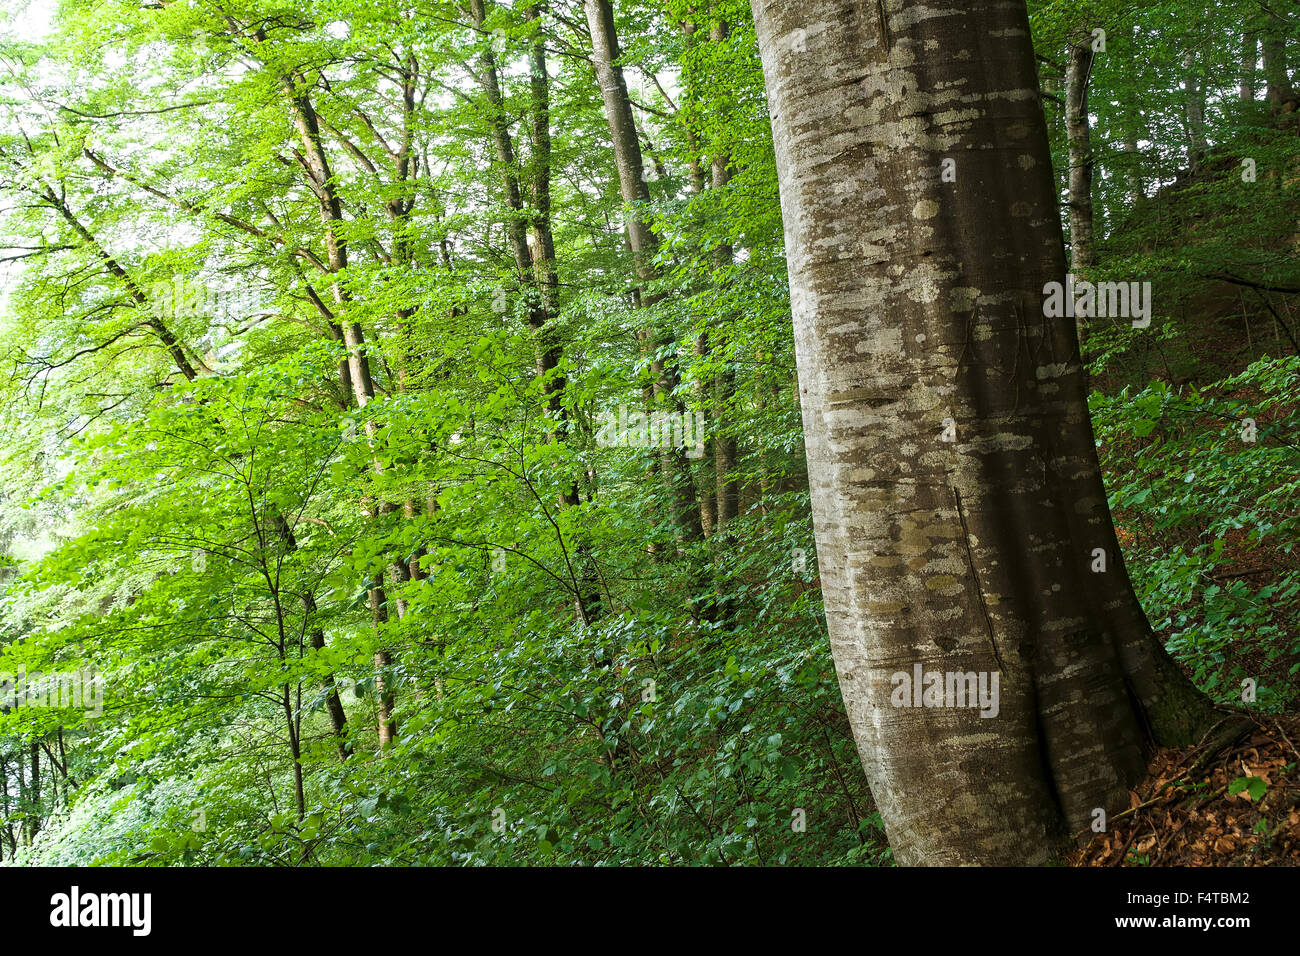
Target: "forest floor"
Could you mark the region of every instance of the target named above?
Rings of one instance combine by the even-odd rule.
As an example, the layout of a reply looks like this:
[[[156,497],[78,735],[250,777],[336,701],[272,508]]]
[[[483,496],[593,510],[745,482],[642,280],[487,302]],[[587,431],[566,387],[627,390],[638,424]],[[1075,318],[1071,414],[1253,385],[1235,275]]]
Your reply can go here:
[[[1197,746],[1157,751],[1149,764],[1147,778],[1138,790],[1130,792],[1131,808],[1110,818],[1106,832],[1097,834],[1066,859],[1073,866],[1300,866],[1300,716],[1254,716],[1229,718],[1230,740],[1210,734],[1211,741]]]

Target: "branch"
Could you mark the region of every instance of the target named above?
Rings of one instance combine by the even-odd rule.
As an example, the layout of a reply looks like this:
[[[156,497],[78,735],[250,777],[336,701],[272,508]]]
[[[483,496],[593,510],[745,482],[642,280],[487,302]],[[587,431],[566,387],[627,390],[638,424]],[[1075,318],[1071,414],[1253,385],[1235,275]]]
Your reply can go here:
[[[210,215],[222,222],[257,238],[282,246],[310,262],[321,271],[328,273],[328,269],[314,253],[304,247],[293,247],[282,237],[268,232],[250,223],[225,213],[211,211],[203,204],[173,196],[141,180],[132,173],[114,166],[87,147],[82,152],[91,162],[110,175],[130,182],[138,188],[178,208],[196,215]]]
[[[211,105],[212,101],[196,101],[198,102],[180,104],[151,110],[132,110],[100,114],[83,112],[62,104],[56,104],[59,109],[83,117],[91,119],[105,119],[126,116],[133,116],[156,115],[176,110]]]

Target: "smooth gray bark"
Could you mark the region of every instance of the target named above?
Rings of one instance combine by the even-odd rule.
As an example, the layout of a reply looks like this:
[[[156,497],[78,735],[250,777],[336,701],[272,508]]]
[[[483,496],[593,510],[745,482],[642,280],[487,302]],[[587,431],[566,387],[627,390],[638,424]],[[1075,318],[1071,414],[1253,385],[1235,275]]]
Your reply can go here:
[[[1052,861],[1066,833],[1086,828],[1098,806],[1111,813],[1127,806],[1129,786],[1142,777],[1148,734],[1165,741],[1196,734],[1206,722],[1202,704],[1153,638],[1123,568],[1097,463],[1073,321],[1044,317],[1043,285],[1064,279],[1066,262],[1024,0],[752,0],[770,105],[786,237],[800,392],[822,592],[840,685],[869,782],[897,860],[904,864],[1038,864]],[[986,719],[973,707],[893,707],[894,673],[925,671],[999,674],[998,716]],[[956,159],[956,182],[941,178],[945,158]],[[1107,558],[1105,573],[1091,571],[1098,550]]]
[[[1068,175],[1069,191],[1070,256],[1071,269],[1077,276],[1088,278],[1095,264],[1094,219],[1092,192],[1094,170],[1088,102],[1088,91],[1095,59],[1091,38],[1071,44],[1068,53],[1066,80],[1066,113],[1069,171]],[[1080,342],[1085,341],[1086,319],[1078,318],[1077,331]]]
[[[1206,92],[1204,79],[1197,70],[1198,55],[1195,51],[1189,50],[1184,55],[1184,115],[1189,138],[1188,159],[1189,169],[1195,171],[1200,167],[1208,150],[1205,114],[1205,102]]]

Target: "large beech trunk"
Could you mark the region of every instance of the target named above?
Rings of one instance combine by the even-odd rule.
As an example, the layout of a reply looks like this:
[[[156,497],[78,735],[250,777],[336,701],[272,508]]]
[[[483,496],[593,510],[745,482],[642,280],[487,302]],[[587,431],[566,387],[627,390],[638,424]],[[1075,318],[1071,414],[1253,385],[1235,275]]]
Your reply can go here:
[[[1211,712],[1154,638],[1122,565],[1096,457],[1073,320],[1044,318],[1043,284],[1065,279],[1064,250],[1025,5],[1016,0],[752,0],[771,109],[787,249],[802,410],[822,588],[834,656],[849,719],[896,858],[901,864],[1040,864],[1052,861],[1067,834],[1087,828],[1097,807],[1119,812],[1142,773],[1148,742],[1185,743],[1207,727]],[[893,706],[894,674],[923,670],[999,675],[998,716],[982,718],[979,708]],[[956,182],[941,175],[946,158],[956,160]]]

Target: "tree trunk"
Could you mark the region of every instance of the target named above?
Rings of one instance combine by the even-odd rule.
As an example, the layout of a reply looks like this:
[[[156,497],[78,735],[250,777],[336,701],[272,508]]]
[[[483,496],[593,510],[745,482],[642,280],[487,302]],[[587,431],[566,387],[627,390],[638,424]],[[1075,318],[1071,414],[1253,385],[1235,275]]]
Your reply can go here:
[[[293,685],[285,684],[282,688],[281,704],[286,720],[289,746],[292,760],[296,816],[300,822],[305,816],[305,790],[302,764],[300,722],[297,716],[301,714],[301,684],[298,685],[299,706],[295,708],[293,702]]]
[[[504,104],[497,64],[490,41],[481,56],[479,79],[487,101],[487,113],[505,200],[510,213],[505,225],[518,280],[528,296],[528,321],[535,334],[535,371],[543,385],[551,423],[549,438],[553,443],[567,439],[571,421],[564,400],[567,380],[559,370],[564,353],[553,324],[560,310],[558,273],[551,217],[551,152],[549,75],[546,60],[545,39],[539,24],[545,4],[539,0],[524,10],[526,20],[536,26],[528,48],[530,106],[529,139],[532,150],[528,187],[532,208],[525,208],[519,170]],[[577,542],[571,584],[577,621],[586,626],[601,616],[602,602],[595,567],[586,543]],[[579,485],[575,479],[561,490],[559,504],[563,509],[580,505]],[[470,14],[477,29],[484,33],[487,8],[484,0],[470,0]]]
[[[60,193],[42,183],[38,194],[45,203],[55,210],[101,261],[109,272],[122,282],[135,305],[147,317],[140,323],[157,338],[183,376],[192,382],[201,375],[212,375],[212,370],[195,354],[192,363],[189,354],[155,310],[155,305],[116,258],[109,252],[80,220]]]
[[[1205,116],[1205,81],[1197,71],[1198,52],[1188,50],[1184,55],[1183,63],[1184,71],[1184,108],[1189,140],[1188,166],[1191,171],[1199,170],[1208,150]]]
[[[340,760],[346,760],[348,751],[346,717],[333,673],[326,671],[323,680],[326,708],[329,716]],[[318,652],[323,651],[326,647],[323,629],[314,622],[318,610],[314,597],[310,591],[304,590],[300,595],[306,620],[305,625],[312,648]],[[297,550],[296,539],[287,521],[278,511],[271,514],[272,527],[284,546],[286,553]]]
[[[1081,278],[1089,278],[1095,264],[1094,217],[1092,196],[1093,160],[1088,103],[1088,90],[1095,58],[1090,38],[1070,44],[1066,74],[1066,121],[1068,142],[1069,186],[1070,259],[1071,271]],[[1076,321],[1077,336],[1081,345],[1086,341],[1086,318],[1079,317]]]
[[[1143,160],[1136,136],[1127,136],[1122,145],[1122,149],[1125,156],[1125,179],[1128,205],[1133,209],[1145,196],[1144,187],[1141,170]]]
[[[281,75],[280,82],[291,105],[292,120],[302,148],[302,163],[307,183],[317,198],[320,218],[323,228],[329,271],[335,278],[348,268],[348,252],[341,201],[321,136],[319,119],[301,78],[287,73]],[[361,325],[351,317],[341,316],[339,324],[348,353],[348,369],[356,408],[364,410],[375,395],[367,344]],[[379,649],[374,655],[380,715],[378,741],[381,750],[391,744],[396,736],[396,724],[392,717],[393,699],[391,691],[378,691],[383,683],[382,672],[392,664],[391,652]],[[382,574],[372,577],[369,599],[378,632],[381,611],[385,622],[387,601]],[[338,281],[333,281],[332,292],[336,306],[346,309],[351,297]],[[368,437],[373,438],[379,427],[374,420],[366,420],[365,429]],[[258,42],[265,42],[266,36],[261,27],[252,34]],[[377,472],[383,469],[377,457],[373,465]]]
[[[654,305],[662,296],[649,287],[660,277],[652,260],[659,246],[642,207],[651,200],[644,176],[643,158],[624,77],[618,61],[620,54],[612,7],[609,0],[583,0],[592,40],[593,62],[611,138],[622,199],[630,207],[627,213],[627,232],[634,259],[636,275],[642,286],[641,303],[645,306]],[[669,448],[661,456],[664,480],[675,505],[675,520],[680,541],[698,541],[703,539],[703,528],[688,460],[683,448]],[[674,395],[681,379],[677,359],[671,355],[651,362],[657,402],[660,407],[682,412],[685,404]],[[674,338],[661,328],[654,343],[661,353],[668,351]]]
[[[9,768],[7,759],[0,755],[0,814],[4,819],[4,829],[0,836],[8,845],[10,856],[17,852],[17,842],[11,820],[11,797],[9,787]]]
[[[30,783],[28,793],[30,805],[30,811],[27,822],[28,845],[32,843],[39,832],[41,827],[41,777],[40,746],[38,741],[33,740],[30,746]]]
[[[592,60],[601,94],[612,143],[621,196],[629,207],[650,202],[649,189],[643,174],[643,159],[623,72],[618,62],[620,55],[612,7],[609,0],[583,0],[593,46]],[[627,231],[636,266],[637,275],[644,285],[658,277],[652,261],[657,248],[657,239],[643,213],[631,208],[627,215]],[[643,304],[653,304],[652,294],[648,290],[643,293]]]
[[[28,842],[28,825],[26,815],[28,808],[29,793],[26,772],[26,752],[21,740],[15,752],[17,788],[17,804],[20,815],[18,834],[19,840],[25,844]]]
[[[1286,47],[1286,36],[1276,16],[1268,15],[1265,19],[1265,25],[1262,37],[1263,70],[1266,86],[1266,101],[1276,106],[1297,100],[1297,95],[1290,81],[1288,69]]]
[[[771,109],[784,221],[809,478],[827,623],[847,711],[896,859],[903,864],[1043,864],[1055,858],[1067,833],[1088,827],[1095,807],[1118,812],[1144,771],[1148,731],[1164,744],[1192,740],[1208,721],[1208,702],[1196,695],[1154,639],[1122,566],[1097,462],[1073,323],[1044,317],[1044,284],[1064,281],[1065,265],[1049,149],[1024,3],[984,0],[752,0]],[[995,708],[915,706],[897,690],[916,668],[998,678]],[[960,156],[955,184],[941,180],[942,159]]]
[[[732,424],[729,420],[732,413],[735,390],[735,373],[724,363],[716,378],[714,392],[716,423],[713,445],[715,459],[716,505],[716,528],[724,543],[735,535],[733,526],[739,510],[739,485],[733,474],[737,464],[737,444]],[[713,190],[724,190],[731,179],[730,163],[731,158],[725,151],[715,150],[711,166]],[[721,272],[733,265],[734,249],[729,241],[719,242],[715,252],[714,269]],[[729,37],[729,26],[725,20],[716,20],[710,30],[710,40],[715,43],[723,43]],[[714,345],[715,351],[725,352],[726,341],[717,335]]]
[[[1249,30],[1244,33],[1241,61],[1240,65],[1239,98],[1241,102],[1253,102],[1255,98],[1255,77],[1258,59],[1259,40],[1257,34]]]
[[[377,717],[378,745],[382,752],[395,742],[397,735],[397,724],[394,714],[395,700],[391,688],[389,671],[393,662],[392,653],[384,648],[374,653],[374,664],[376,672],[375,687]],[[372,623],[377,633],[382,631],[388,620],[387,607],[382,575],[374,575],[369,592],[369,604],[372,614]]]
[[[694,337],[693,351],[700,362],[694,384],[697,402],[705,417],[706,425],[703,443],[703,455],[699,470],[700,484],[696,489],[702,535],[707,540],[711,539],[718,527],[718,509],[715,437],[719,420],[717,401],[716,376],[708,375],[703,364],[713,353],[710,328],[706,328]],[[705,194],[706,180],[702,162],[702,149],[698,135],[691,124],[687,122],[684,131],[688,152],[688,191],[697,199]],[[687,21],[681,24],[682,33],[689,38],[695,35],[698,26],[693,22]]]
[[[325,693],[325,702],[340,761],[346,760],[348,753],[347,728],[346,713],[343,707],[334,676],[331,672],[327,672],[323,681]],[[309,640],[313,649],[318,652],[323,651],[326,647],[323,629],[317,625],[312,625],[309,629]],[[303,592],[302,599],[305,614],[309,620],[317,614],[317,605],[311,592]]]
[[[706,539],[712,537],[718,527],[716,462],[715,435],[719,418],[716,405],[717,392],[715,379],[701,374],[696,377],[695,388],[698,401],[705,414],[709,426],[704,437],[704,455],[701,464],[703,486],[696,491],[700,512],[701,529]],[[703,361],[711,355],[710,337],[707,330],[696,336],[694,350],[697,357]]]
[[[1068,56],[1066,102],[1066,118],[1069,148],[1069,206],[1071,270],[1081,276],[1087,276],[1095,265],[1094,222],[1092,194],[1093,172],[1093,158],[1088,107],[1088,89],[1094,62],[1094,53],[1090,39],[1071,44]]]
[[[1132,98],[1125,98],[1121,108],[1123,131],[1122,143],[1124,180],[1130,209],[1135,208],[1140,201],[1146,197],[1143,173],[1144,161],[1138,139],[1145,138],[1146,126],[1140,105]],[[1124,44],[1124,68],[1136,75],[1138,64],[1140,33],[1136,25],[1128,33],[1128,42]]]
[[[526,19],[537,28],[529,46],[531,174],[530,178],[532,253],[535,280],[545,320],[544,324],[537,326],[537,373],[545,383],[548,411],[556,426],[551,433],[551,441],[567,441],[572,426],[568,409],[564,403],[567,378],[558,371],[563,357],[563,346],[555,334],[554,319],[560,314],[559,281],[551,213],[551,186],[552,150],[550,124],[550,80],[547,67],[545,38],[539,19],[547,4],[539,0],[525,11]],[[575,584],[575,609],[580,622],[588,626],[602,615],[602,598],[595,564],[586,541],[579,541],[574,548],[579,580]],[[566,508],[577,507],[581,502],[579,483],[575,480],[562,491],[560,505]]]

